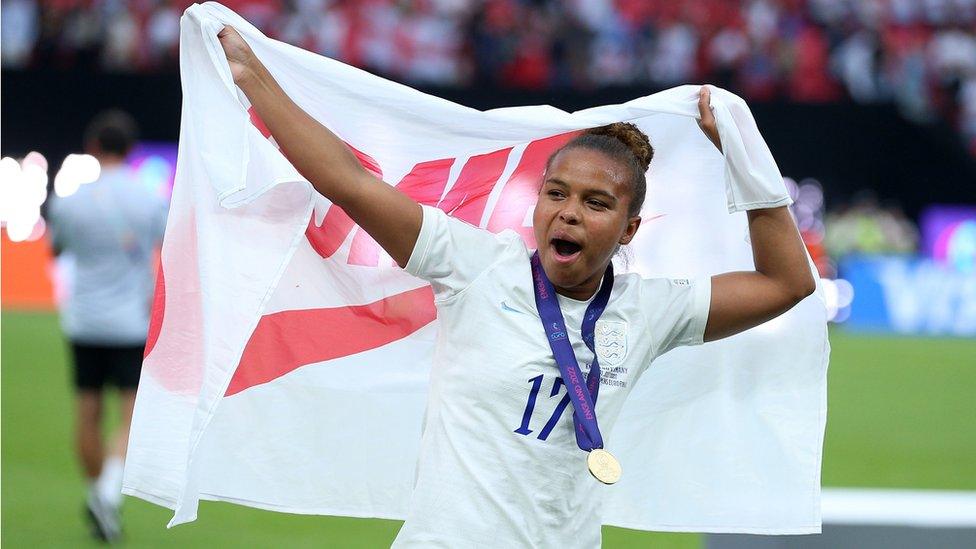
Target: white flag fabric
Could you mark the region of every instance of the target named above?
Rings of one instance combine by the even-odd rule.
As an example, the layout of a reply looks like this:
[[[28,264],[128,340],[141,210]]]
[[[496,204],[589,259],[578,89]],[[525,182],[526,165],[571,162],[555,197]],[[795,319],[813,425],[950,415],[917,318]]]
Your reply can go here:
[[[719,153],[696,126],[698,86],[684,86],[624,103],[569,113],[547,106],[508,108],[482,112],[448,102],[269,38],[222,5],[192,5],[182,18],[180,63],[184,97],[177,171],[147,349],[129,443],[123,492],[176,510],[170,525],[195,520],[199,499],[227,501],[274,511],[397,519],[405,516],[414,479],[432,353],[438,326],[430,286],[403,271],[339,209],[315,192],[283,156],[234,83],[216,35],[225,24],[235,26],[292,99],[348,143],[366,167],[417,200],[493,232],[514,228],[532,247],[531,213],[546,158],[580,130],[618,121],[632,121],[648,134],[656,151],[649,173],[643,225],[631,247],[631,259],[618,266],[647,276],[694,277],[754,268],[744,210],[790,204],[781,176],[743,101],[717,88],[711,97],[725,153]],[[820,463],[826,412],[827,334],[821,290],[789,312],[746,333],[698,347],[676,349],[656,360],[630,394],[611,435],[625,475],[607,494],[603,524],[646,530],[791,534],[820,532]]]

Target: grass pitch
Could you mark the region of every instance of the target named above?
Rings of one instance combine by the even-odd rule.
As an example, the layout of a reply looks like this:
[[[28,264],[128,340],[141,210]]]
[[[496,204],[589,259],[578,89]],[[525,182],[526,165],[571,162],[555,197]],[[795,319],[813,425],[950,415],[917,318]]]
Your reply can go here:
[[[823,471],[824,485],[914,488],[976,489],[976,431],[972,425],[976,384],[976,341],[852,336],[836,331],[831,336],[833,351],[830,374],[830,405]],[[72,452],[72,405],[70,372],[66,360],[65,347],[53,313],[4,312],[0,318],[2,385],[2,544],[11,547],[94,547],[83,520],[84,482]],[[171,515],[168,510],[128,497],[124,510],[126,547],[178,547],[388,547],[401,524],[395,521],[290,515],[255,510],[228,504],[202,502],[198,522],[168,530],[163,527]],[[604,528],[604,547],[700,548],[702,539],[697,535],[644,533],[615,528]]]

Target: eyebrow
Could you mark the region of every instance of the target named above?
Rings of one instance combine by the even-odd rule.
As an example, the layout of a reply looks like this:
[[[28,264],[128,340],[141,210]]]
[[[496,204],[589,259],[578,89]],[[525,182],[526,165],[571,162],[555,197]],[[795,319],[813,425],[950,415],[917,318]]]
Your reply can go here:
[[[591,195],[597,195],[605,197],[614,203],[618,202],[618,198],[614,195],[601,189],[590,189],[586,192]],[[566,188],[571,186],[563,180],[553,177],[550,178],[546,179],[545,183],[551,183]]]

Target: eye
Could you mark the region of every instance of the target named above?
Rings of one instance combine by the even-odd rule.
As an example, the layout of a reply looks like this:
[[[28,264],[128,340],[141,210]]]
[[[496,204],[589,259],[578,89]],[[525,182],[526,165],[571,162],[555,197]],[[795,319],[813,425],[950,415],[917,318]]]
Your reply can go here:
[[[561,198],[565,196],[563,192],[557,189],[550,189],[547,193],[549,197],[556,198]]]
[[[587,200],[587,204],[596,209],[607,209],[608,205],[600,200],[594,199]]]

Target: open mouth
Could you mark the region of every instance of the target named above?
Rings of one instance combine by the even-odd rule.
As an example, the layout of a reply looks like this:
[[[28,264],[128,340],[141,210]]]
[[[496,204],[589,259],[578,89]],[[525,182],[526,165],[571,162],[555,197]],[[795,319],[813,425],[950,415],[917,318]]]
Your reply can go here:
[[[556,238],[551,240],[551,245],[556,254],[557,259],[567,260],[572,259],[581,251],[582,247],[577,243],[564,239]]]

